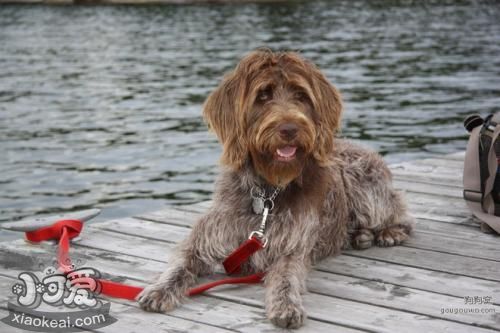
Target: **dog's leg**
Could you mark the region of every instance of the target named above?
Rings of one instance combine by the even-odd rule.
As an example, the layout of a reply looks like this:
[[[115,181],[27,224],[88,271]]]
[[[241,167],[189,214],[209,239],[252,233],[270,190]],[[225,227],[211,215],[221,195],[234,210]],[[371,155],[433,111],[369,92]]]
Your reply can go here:
[[[407,209],[402,193],[396,191],[391,188],[389,197],[390,199],[385,202],[385,206],[381,208],[390,213],[380,227],[374,229],[373,231],[375,235],[375,242],[378,246],[387,247],[398,245],[405,241],[409,236],[413,229],[415,224],[414,218],[409,215]]]
[[[393,201],[388,205],[392,210],[393,212],[382,228],[374,230],[375,236],[375,241],[378,246],[385,247],[399,245],[408,238],[414,227],[415,223],[414,218],[409,215],[401,193],[393,192],[392,195]]]
[[[287,256],[280,259],[274,264],[266,275],[265,279],[266,295],[266,309],[267,315],[271,322],[280,327],[287,328],[298,328],[302,325],[306,316],[302,303],[301,292],[305,290],[305,281],[308,269],[304,259],[292,256]]]
[[[189,242],[185,242],[177,253],[172,256],[172,261],[169,261],[169,266],[168,270],[161,274],[157,281],[145,288],[138,297],[138,301],[141,308],[147,311],[158,312],[167,312],[172,310],[180,304],[185,297],[187,290],[196,283],[196,278],[203,274],[208,274],[211,268],[196,255],[196,251],[193,244]]]

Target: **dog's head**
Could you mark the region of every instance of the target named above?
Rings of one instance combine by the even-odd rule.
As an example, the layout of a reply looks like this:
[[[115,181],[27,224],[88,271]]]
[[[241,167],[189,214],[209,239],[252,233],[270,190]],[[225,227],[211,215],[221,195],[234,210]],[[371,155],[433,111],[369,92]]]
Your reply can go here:
[[[227,75],[219,86],[208,98],[204,106],[204,116],[210,128],[215,132],[223,146],[222,163],[238,170],[249,160],[258,174],[272,185],[285,186],[300,175],[307,161],[312,161],[320,165],[328,164],[334,141],[334,136],[340,124],[342,105],[339,93],[328,81],[316,66],[292,52],[283,52],[275,53],[268,50],[259,50],[251,53],[242,59],[235,69]]]

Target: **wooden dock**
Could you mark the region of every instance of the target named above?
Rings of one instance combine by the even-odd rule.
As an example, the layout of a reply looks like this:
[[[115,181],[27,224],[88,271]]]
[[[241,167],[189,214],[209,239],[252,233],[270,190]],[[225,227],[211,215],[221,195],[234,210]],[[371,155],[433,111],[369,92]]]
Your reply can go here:
[[[317,265],[308,278],[308,293],[303,297],[308,319],[299,332],[416,332],[500,332],[500,237],[481,232],[463,201],[461,182],[464,153],[460,153],[434,158],[391,165],[395,187],[405,191],[411,212],[418,220],[414,236],[402,246],[387,248],[374,247],[363,251],[346,251],[340,256],[328,259]],[[193,223],[206,209],[210,202],[171,208],[139,216],[86,225],[80,240],[73,244],[71,255],[86,260],[86,265],[98,269],[106,278],[137,285],[144,285],[167,266],[167,256],[176,243],[188,234]],[[264,291],[261,285],[246,286],[240,285],[219,288],[191,299],[179,309],[167,314],[145,313],[133,302],[111,299],[111,315],[119,320],[115,323],[98,331],[107,332],[280,332],[266,318],[263,306]],[[40,260],[54,258],[55,245],[49,243],[33,245],[20,240],[1,243],[0,302],[0,316],[5,318],[7,299],[12,297],[11,288],[19,273],[27,270],[37,271]],[[17,331],[0,322],[0,332]]]

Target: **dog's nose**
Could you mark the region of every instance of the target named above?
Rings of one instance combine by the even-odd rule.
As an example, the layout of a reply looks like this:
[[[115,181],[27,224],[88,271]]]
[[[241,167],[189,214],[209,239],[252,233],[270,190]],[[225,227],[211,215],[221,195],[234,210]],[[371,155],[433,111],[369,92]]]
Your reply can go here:
[[[294,138],[295,138],[296,135],[298,130],[298,126],[292,123],[284,123],[286,124],[281,124],[278,128],[280,136],[284,139],[290,140]]]

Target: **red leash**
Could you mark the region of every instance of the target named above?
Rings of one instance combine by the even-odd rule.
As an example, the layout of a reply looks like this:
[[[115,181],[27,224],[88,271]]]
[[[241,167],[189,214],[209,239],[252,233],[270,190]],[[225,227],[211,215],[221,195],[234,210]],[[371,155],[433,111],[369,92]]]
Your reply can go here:
[[[71,261],[69,256],[70,240],[78,236],[83,228],[83,223],[78,220],[60,220],[52,225],[37,230],[26,232],[26,239],[32,242],[39,242],[47,240],[59,240],[58,253],[58,261],[60,268],[64,273],[68,273],[72,270],[71,265]],[[223,265],[228,275],[241,272],[241,265],[247,261],[251,255],[265,247],[257,237],[253,236],[243,243],[224,260]],[[137,296],[143,289],[142,287],[132,286],[107,280],[99,279],[101,287],[100,293],[111,297],[135,300]],[[260,283],[265,273],[257,273],[248,276],[229,278],[219,280],[201,285],[192,289],[188,290],[187,295],[192,296],[202,293],[207,290],[220,285],[229,284],[238,284],[242,283],[249,284]]]

